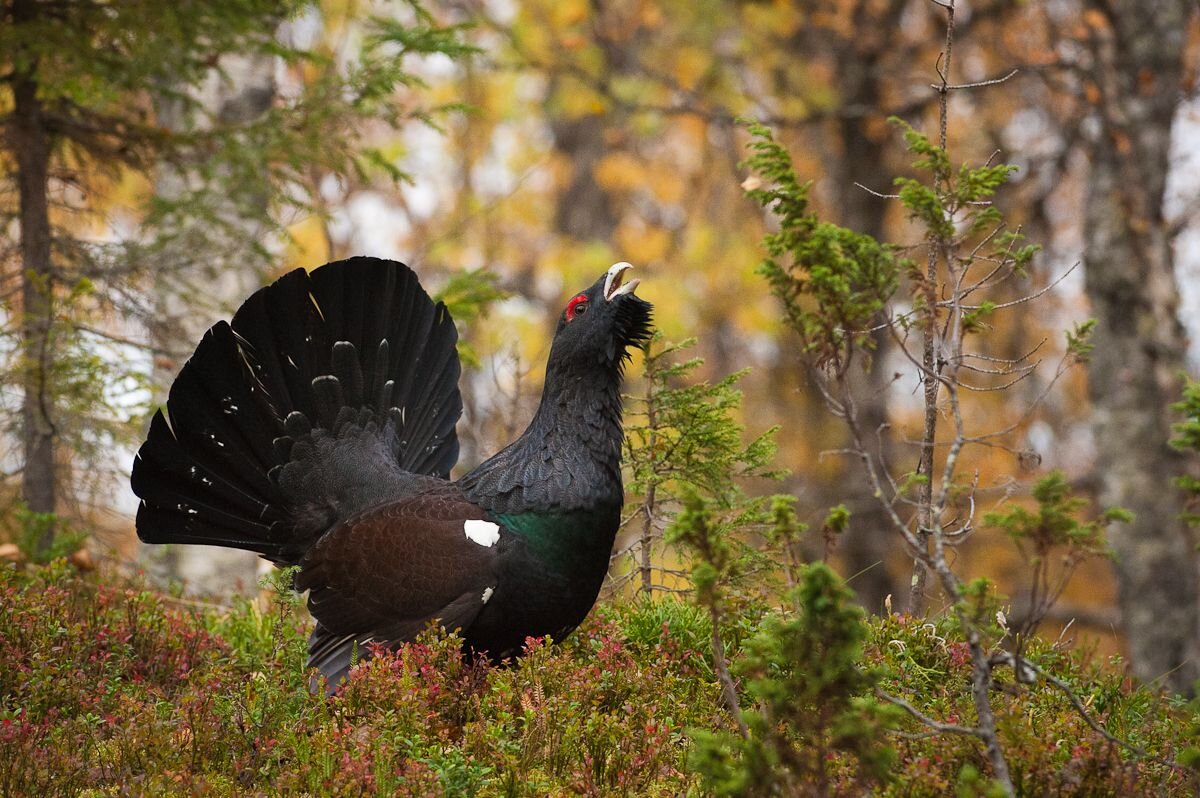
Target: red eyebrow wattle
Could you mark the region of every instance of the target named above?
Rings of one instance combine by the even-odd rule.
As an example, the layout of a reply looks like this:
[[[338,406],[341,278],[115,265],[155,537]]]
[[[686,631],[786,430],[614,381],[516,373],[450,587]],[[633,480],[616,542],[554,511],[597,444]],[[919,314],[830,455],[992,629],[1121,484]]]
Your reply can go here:
[[[572,321],[575,316],[577,307],[581,304],[585,303],[589,300],[585,294],[580,294],[571,299],[566,309],[566,316],[568,321]]]

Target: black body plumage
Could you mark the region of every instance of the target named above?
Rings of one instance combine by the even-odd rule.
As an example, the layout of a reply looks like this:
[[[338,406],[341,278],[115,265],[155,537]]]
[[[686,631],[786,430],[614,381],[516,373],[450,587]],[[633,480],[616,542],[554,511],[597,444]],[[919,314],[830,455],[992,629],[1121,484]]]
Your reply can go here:
[[[298,565],[297,588],[309,591],[309,608],[318,623],[310,644],[310,660],[334,687],[371,641],[394,646],[410,639],[432,620],[461,630],[468,647],[496,659],[514,655],[527,636],[564,634],[580,622],[594,601],[603,578],[621,512],[621,378],[628,347],[642,344],[650,333],[650,307],[621,282],[627,264],[620,264],[573,300],[556,329],[541,404],[530,426],[518,440],[456,482],[448,480],[459,450],[454,428],[462,409],[455,326],[444,306],[431,300],[403,263],[355,257],[308,272],[297,269],[252,295],[231,319],[210,328],[171,388],[165,410],[156,413],[133,466],[132,486],[142,500],[137,517],[138,536],[145,542],[217,545],[249,549],[278,564]]]

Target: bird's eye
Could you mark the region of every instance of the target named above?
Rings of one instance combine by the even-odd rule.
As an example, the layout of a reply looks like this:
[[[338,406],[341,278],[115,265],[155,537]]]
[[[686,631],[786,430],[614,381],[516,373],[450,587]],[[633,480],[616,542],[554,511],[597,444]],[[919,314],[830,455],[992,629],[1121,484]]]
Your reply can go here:
[[[581,294],[574,297],[569,303],[566,310],[566,317],[568,321],[572,321],[577,316],[586,313],[588,306],[588,299],[586,295]]]

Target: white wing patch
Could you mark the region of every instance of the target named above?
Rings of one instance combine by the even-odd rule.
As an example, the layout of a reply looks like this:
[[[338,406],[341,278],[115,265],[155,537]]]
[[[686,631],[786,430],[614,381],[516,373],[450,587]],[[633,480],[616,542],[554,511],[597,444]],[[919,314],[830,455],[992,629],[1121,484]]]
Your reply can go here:
[[[494,591],[493,587],[488,587],[483,591],[481,599],[482,603],[486,604],[492,596]]]
[[[464,521],[464,533],[468,539],[482,546],[489,547],[495,544],[500,539],[499,526],[492,522],[472,519]]]

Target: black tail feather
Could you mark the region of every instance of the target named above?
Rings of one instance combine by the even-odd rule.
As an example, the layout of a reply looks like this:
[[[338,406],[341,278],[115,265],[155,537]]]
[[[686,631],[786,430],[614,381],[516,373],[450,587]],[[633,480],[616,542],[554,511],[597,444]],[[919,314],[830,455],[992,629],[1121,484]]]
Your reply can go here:
[[[344,270],[319,269],[312,273],[312,291],[316,304],[327,314],[327,321],[341,331],[335,340],[352,344],[366,383],[384,375],[394,383],[388,403],[376,407],[403,408],[404,423],[396,429],[400,444],[398,463],[405,471],[447,477],[457,459],[458,445],[453,430],[462,408],[457,386],[460,370],[455,344],[457,339],[453,323],[444,305],[432,303],[423,291],[404,290],[405,276],[413,277],[407,268],[383,275],[379,284],[363,278],[378,260],[358,258],[346,261]],[[356,302],[374,306],[371,313],[352,313]],[[388,363],[385,371],[377,367],[380,361]]]
[[[345,393],[345,400],[349,406],[358,407],[363,403],[363,372],[355,348],[346,341],[338,341],[333,345],[331,369]]]
[[[278,562],[296,562],[336,511],[338,498],[352,488],[367,496],[389,489],[387,484],[362,485],[363,481],[395,479],[404,472],[447,477],[459,453],[454,427],[461,412],[455,328],[444,305],[433,303],[404,264],[368,258],[352,258],[308,272],[295,270],[248,298],[229,324],[221,322],[208,331],[172,387],[164,413],[157,413],[133,467],[132,486],[142,500],[137,521],[139,537],[149,543],[197,543],[245,548]],[[338,444],[365,435],[379,439],[360,454]],[[333,507],[315,518],[299,505]],[[286,466],[296,473],[280,482]],[[306,495],[293,496],[301,483]]]

